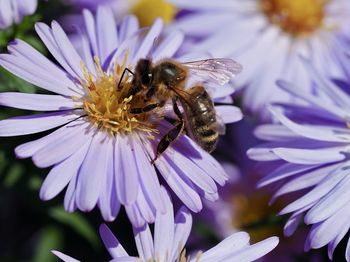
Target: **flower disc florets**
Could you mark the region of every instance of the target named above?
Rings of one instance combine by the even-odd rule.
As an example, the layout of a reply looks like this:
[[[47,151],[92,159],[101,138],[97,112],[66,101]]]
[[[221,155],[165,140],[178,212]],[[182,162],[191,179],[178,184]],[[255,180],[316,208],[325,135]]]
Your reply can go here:
[[[261,8],[263,12],[267,17],[271,23],[278,25],[282,30],[290,34],[297,36],[303,35],[307,34],[312,33],[321,27],[323,23],[324,13],[324,8],[328,1],[324,0],[292,0],[294,1],[286,0],[261,0]]]
[[[100,64],[99,58],[95,56],[95,63],[97,74],[96,78],[86,70],[85,65],[82,65],[85,79],[80,81],[85,90],[85,95],[82,99],[83,107],[88,116],[89,120],[98,128],[106,131],[110,134],[115,134],[120,132],[129,133],[135,130],[139,130],[147,132],[156,132],[154,119],[159,115],[160,109],[153,110],[152,112],[136,114],[129,113],[131,108],[141,108],[146,105],[141,96],[127,96],[128,92],[131,87],[130,77],[125,73],[121,82],[120,80],[126,65],[116,65],[114,70],[111,75],[103,71]]]

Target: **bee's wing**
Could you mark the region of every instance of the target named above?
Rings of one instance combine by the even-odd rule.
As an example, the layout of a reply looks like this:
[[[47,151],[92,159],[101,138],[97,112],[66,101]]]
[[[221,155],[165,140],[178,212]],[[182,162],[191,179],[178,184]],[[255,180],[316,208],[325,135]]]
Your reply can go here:
[[[223,85],[230,81],[230,79],[239,74],[242,70],[242,66],[234,60],[226,58],[216,58],[212,59],[208,59],[183,63],[183,65],[187,67],[192,75],[196,76],[204,80],[213,82],[220,85]]]

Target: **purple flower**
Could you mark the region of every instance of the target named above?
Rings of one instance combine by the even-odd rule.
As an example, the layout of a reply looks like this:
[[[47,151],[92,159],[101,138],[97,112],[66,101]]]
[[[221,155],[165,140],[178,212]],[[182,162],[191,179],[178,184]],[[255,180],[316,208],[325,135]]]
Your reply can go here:
[[[187,240],[191,230],[192,222],[192,218],[190,213],[184,206],[179,210],[174,219],[173,208],[170,198],[167,195],[165,189],[162,193],[166,202],[167,209],[165,214],[157,213],[154,229],[154,234],[153,238],[150,229],[147,224],[142,228],[133,228],[137,249],[140,257],[133,257],[128,254],[106,225],[101,225],[100,230],[101,237],[106,247],[113,259],[110,261],[141,261],[146,262],[150,261],[169,262],[183,261],[194,262],[235,261],[246,262],[253,261],[263,256],[275,248],[278,243],[278,237],[271,237],[260,242],[250,245],[249,242],[249,235],[244,232],[239,232],[230,236],[217,245],[207,251],[194,254],[186,257],[184,249]],[[58,251],[53,251],[53,253],[66,262],[75,262],[76,260]]]
[[[276,261],[291,262],[295,261],[295,258],[303,256],[303,241],[307,232],[306,228],[300,229],[293,237],[287,238],[283,236],[283,228],[280,223],[276,218],[276,214],[287,201],[286,199],[281,199],[272,205],[268,206],[268,201],[271,196],[271,192],[267,189],[258,191],[255,187],[256,181],[256,174],[250,167],[250,170],[244,170],[240,165],[240,173],[233,164],[221,163],[230,176],[230,180],[227,182],[226,186],[220,189],[220,198],[216,203],[204,202],[205,208],[197,216],[208,225],[213,228],[213,232],[219,237],[225,238],[237,231],[244,230],[249,234],[252,241],[257,242],[262,240],[272,235],[280,237],[280,243],[273,251],[262,258],[258,261],[265,262],[271,262]],[[240,154],[237,152],[236,158]]]
[[[264,105],[270,102],[290,101],[293,97],[275,87],[275,81],[282,77],[287,80],[294,80],[301,88],[310,89],[311,78],[302,71],[298,55],[302,54],[314,59],[321,72],[333,74],[337,76],[341,74],[334,61],[335,52],[341,47],[335,36],[339,34],[349,35],[348,27],[350,16],[350,3],[346,0],[332,0],[328,1],[308,0],[254,0],[250,1],[228,0],[215,1],[207,0],[170,0],[174,5],[181,9],[186,9],[191,11],[173,24],[174,28],[179,28],[185,32],[187,36],[197,36],[206,40],[194,44],[194,49],[198,51],[208,51],[215,57],[234,57],[242,64],[245,69],[242,75],[234,84],[244,87],[243,102],[246,109],[263,117],[267,114]],[[204,26],[202,21],[206,21]]]
[[[18,24],[22,21],[23,17],[29,15],[33,14],[37,8],[37,0],[0,0],[0,29],[4,29],[10,26],[14,23]]]
[[[137,16],[141,26],[149,26],[153,23],[156,18],[162,18],[166,24],[171,23],[176,17],[178,11],[175,5],[174,5],[168,0],[98,0],[100,1],[92,0],[65,0],[66,4],[72,5],[78,10],[82,10],[83,8],[87,8],[93,11],[97,10],[98,6],[104,6],[110,8],[117,19],[119,19],[127,15],[131,14]],[[73,16],[68,17],[68,21],[74,21],[79,23],[79,19],[73,15]]]
[[[0,93],[0,105],[22,109],[48,112],[39,114],[17,117],[0,121],[0,137],[34,134],[56,128],[55,131],[39,139],[18,146],[15,151],[18,158],[32,158],[35,165],[42,168],[53,167],[43,183],[40,193],[41,200],[51,200],[67,186],[64,202],[65,209],[71,213],[75,210],[90,211],[98,204],[104,219],[109,221],[114,220],[123,204],[133,225],[138,226],[154,221],[156,212],[166,210],[160,192],[159,175],[190,210],[196,212],[202,209],[201,197],[213,201],[218,198],[216,182],[223,186],[228,177],[217,161],[188,137],[183,134],[151,165],[159,139],[172,127],[162,116],[172,110],[172,106],[166,106],[143,114],[132,114],[129,109],[138,105],[143,105],[141,99],[123,96],[130,86],[129,76],[124,77],[121,87],[117,86],[125,66],[132,70],[140,58],[148,57],[156,61],[173,56],[183,41],[183,36],[180,32],[174,31],[162,34],[163,22],[157,19],[148,31],[139,28],[135,17],[126,17],[118,27],[114,23],[113,16],[109,9],[99,8],[96,18],[88,11],[84,11],[85,27],[80,29],[81,45],[75,48],[58,23],[54,21],[51,26],[41,23],[36,24],[36,30],[42,40],[60,66],[54,64],[22,40],[17,40],[8,46],[9,54],[0,54],[0,64],[7,70],[29,82],[57,95],[12,93]],[[216,110],[219,120],[227,123],[237,121],[243,116],[238,108],[231,106],[218,106]],[[226,95],[231,93],[232,88],[209,89],[214,99],[222,101]]]
[[[328,253],[330,260],[336,247],[349,231],[350,223],[350,199],[349,188],[350,184],[349,169],[349,152],[350,132],[349,128],[350,110],[350,104],[349,81],[331,81],[317,71],[308,60],[303,59],[308,73],[315,81],[314,94],[307,93],[294,84],[284,81],[279,81],[278,84],[282,89],[304,101],[304,105],[295,105],[287,103],[276,104],[269,107],[273,115],[281,124],[275,124],[263,125],[257,128],[255,133],[261,139],[268,141],[267,143],[248,151],[248,155],[253,159],[264,162],[259,168],[268,166],[274,170],[262,179],[257,185],[261,187],[273,184],[276,189],[272,201],[281,196],[294,192],[298,192],[298,197],[283,209],[280,214],[292,214],[284,227],[284,233],[288,236],[294,233],[301,219],[304,218],[305,223],[312,226],[305,245],[305,251],[314,248],[320,248],[328,244]],[[350,262],[350,242],[348,242],[346,253],[346,260]],[[344,64],[349,63],[348,57],[344,56],[343,60]]]

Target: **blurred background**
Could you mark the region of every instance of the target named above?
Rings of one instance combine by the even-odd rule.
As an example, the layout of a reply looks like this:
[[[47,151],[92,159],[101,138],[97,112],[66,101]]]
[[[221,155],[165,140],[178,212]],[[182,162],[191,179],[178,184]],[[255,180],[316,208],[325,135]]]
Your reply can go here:
[[[103,222],[98,210],[88,213],[76,212],[70,215],[63,210],[63,195],[47,202],[40,201],[38,193],[42,182],[49,170],[36,168],[30,159],[20,160],[15,158],[14,147],[42,136],[30,136],[0,139],[0,262],[44,262],[59,261],[49,250],[59,250],[83,261],[108,261],[110,258],[102,243],[98,234],[99,225]],[[192,234],[187,246],[187,252],[210,248],[232,232],[243,230],[251,235],[253,243],[273,235],[281,236],[280,245],[266,257],[263,261],[328,261],[326,248],[305,253],[303,249],[306,233],[302,225],[298,232],[289,238],[283,238],[283,227],[286,219],[275,215],[281,208],[283,199],[270,206],[268,204],[270,197],[268,190],[255,190],[255,184],[259,177],[259,170],[246,158],[245,153],[248,148],[257,144],[252,134],[256,120],[248,116],[244,120],[228,127],[226,136],[222,138],[215,155],[223,164],[233,179],[221,190],[222,199],[216,203],[208,203],[202,213],[195,215]],[[22,22],[0,31],[0,51],[5,53],[7,43],[15,38],[20,38],[28,42],[48,57],[50,56],[32,29],[35,22],[40,21],[48,23],[54,19],[60,20],[65,15],[75,14],[79,11],[67,2],[51,0],[47,1],[40,1],[36,14],[24,18]],[[136,254],[132,230],[123,210],[115,222],[108,225],[130,254]],[[0,69],[0,91],[19,91],[29,93],[39,92],[36,87],[25,82]],[[22,111],[0,107],[0,119],[20,115]],[[335,252],[334,261],[343,261],[346,244],[343,240]],[[236,105],[241,106],[239,94],[235,96]]]

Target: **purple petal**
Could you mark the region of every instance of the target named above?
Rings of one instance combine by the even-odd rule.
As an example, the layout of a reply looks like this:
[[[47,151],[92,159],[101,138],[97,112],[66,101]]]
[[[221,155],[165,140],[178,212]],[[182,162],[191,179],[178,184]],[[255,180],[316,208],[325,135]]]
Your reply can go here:
[[[50,95],[30,94],[11,92],[6,93],[0,93],[0,105],[10,107],[21,109],[31,110],[38,111],[57,111],[62,110],[73,109],[80,105],[73,101],[72,99],[57,95]]]
[[[111,152],[109,152],[108,155],[109,157],[107,161],[108,163],[107,174],[102,180],[102,187],[98,203],[102,215],[105,221],[112,221],[115,219],[119,212],[121,204],[118,200],[115,187],[114,164],[113,147]]]
[[[249,158],[256,161],[271,161],[280,160],[280,157],[279,157],[275,154],[272,152],[272,148],[268,145],[264,145],[264,144],[254,148],[250,148],[246,153]]]
[[[77,88],[77,87],[73,81],[69,79],[67,73],[53,63],[27,43],[19,39],[14,40],[16,41],[11,42],[8,48],[11,55],[11,59],[18,58],[21,63],[15,66],[20,67],[21,64],[25,72],[35,72],[34,79],[41,79],[44,81],[48,81],[51,83],[49,90],[59,94],[68,95],[74,95],[81,94],[81,90]]]
[[[43,23],[40,22],[35,24],[35,29],[42,41],[48,49],[53,56],[59,63],[72,77],[76,78],[77,76],[76,72],[72,69],[66,58],[57,42],[50,27]],[[81,58],[77,58],[79,59],[74,63],[79,63],[79,69],[81,60],[82,62]],[[64,48],[71,48],[70,44],[66,44],[68,45],[63,47]],[[67,39],[66,39],[61,42],[67,41]],[[83,75],[81,79],[84,79]]]
[[[278,245],[279,241],[278,237],[271,237],[269,238],[264,240],[250,246],[246,248],[244,248],[235,253],[229,252],[227,255],[226,259],[229,259],[233,261],[254,261],[262,257],[273,250],[277,245]]]
[[[135,138],[134,147],[135,145],[134,157],[136,164],[137,169],[138,167],[139,180],[141,183],[142,190],[147,196],[154,207],[159,211],[163,213],[166,209],[166,208],[162,200],[161,188],[155,168],[151,165],[149,157],[147,157],[147,153],[141,141],[148,139],[144,137]]]
[[[78,174],[74,176],[73,176],[67,188],[66,193],[64,199],[64,207],[67,212],[73,212],[77,209],[76,200],[76,189]]]
[[[337,237],[336,237],[329,243],[328,248],[328,256],[330,260],[332,260],[333,254],[335,250],[335,249],[340,242],[345,236],[348,232],[350,224],[349,222],[346,226],[344,226],[342,230],[338,233]]]
[[[135,33],[136,33],[139,28],[138,20],[135,16],[129,15],[127,16],[125,16],[121,21],[118,32],[118,38],[120,43],[124,42],[124,41]]]
[[[130,135],[116,135],[115,152],[114,158],[115,166],[116,186],[118,198],[121,203],[125,205],[130,205],[136,201],[139,189],[138,172],[137,166],[133,163],[135,163],[134,151],[135,153],[135,146],[134,144],[138,142]]]
[[[174,261],[179,257],[179,253],[184,247],[190,234],[192,226],[192,218],[191,214],[187,208],[183,206],[182,206],[177,213],[175,219],[175,231],[173,245],[173,253],[171,257],[170,255],[170,261]]]
[[[188,208],[194,212],[199,212],[202,208],[202,204],[201,199],[199,195],[194,188],[192,184],[188,179],[184,179],[179,176],[177,172],[171,164],[170,166],[168,162],[162,155],[155,163],[158,170],[170,187],[178,197]]]
[[[136,202],[132,203],[134,204],[129,205],[125,205],[125,210],[130,221],[133,226],[133,227],[140,228],[144,226],[145,226],[146,222],[141,213]]]
[[[350,142],[350,137],[348,130],[344,129],[343,134],[339,134],[335,128],[331,128],[327,126],[315,126],[317,125],[310,126],[298,124],[285,117],[281,111],[269,106],[270,110],[277,119],[284,125],[290,129],[297,134],[304,137],[321,141],[336,142]],[[346,133],[348,135],[342,135]]]
[[[344,207],[350,200],[350,195],[348,192],[350,185],[350,177],[348,176],[341,181],[324,197],[311,208],[307,213],[304,219],[306,224],[314,224],[322,221],[328,218],[333,215],[340,209]]]
[[[346,250],[345,257],[347,261],[350,261],[350,238],[349,238],[346,248]]]
[[[32,156],[40,150],[49,144],[55,141],[59,141],[69,134],[73,128],[85,123],[86,122],[82,120],[78,120],[73,122],[72,122],[56,130],[48,135],[41,138],[21,145],[15,148],[15,152],[17,157],[20,158],[27,158]]]
[[[254,131],[254,135],[258,138],[262,140],[269,141],[282,141],[291,140],[297,138],[301,137],[300,136],[296,134],[289,129],[282,125],[270,124],[265,124],[257,127]]]
[[[282,195],[293,192],[308,188],[316,185],[320,182],[327,176],[329,175],[329,171],[325,168],[320,168],[313,171],[305,173],[307,174],[302,174],[295,177],[295,178],[291,179],[278,189],[272,198],[273,200]]]
[[[143,190],[139,190],[135,204],[141,215],[144,221],[145,221],[148,223],[154,223],[156,214],[157,211],[149,200],[148,196],[144,194],[144,192]]]
[[[152,235],[150,229],[147,224],[142,228],[133,228],[135,238],[135,242],[137,247],[138,253],[140,258],[145,261],[153,261],[154,255],[154,248]]]
[[[250,239],[249,235],[245,232],[240,232],[233,234],[222,241],[218,244],[212,248],[203,253],[201,257],[201,262],[222,261],[222,258],[226,256],[228,252],[236,252],[243,249],[248,247],[249,245],[249,239]]]
[[[223,186],[228,179],[229,178],[225,171],[217,160],[198,146],[194,141],[185,135],[181,135],[175,142],[172,146],[175,149],[180,152],[186,152],[186,157],[188,158],[204,171],[216,182],[220,185]]]
[[[12,17],[11,2],[9,1],[0,1],[0,29],[4,29],[11,25],[12,21]]]
[[[277,80],[277,85],[282,89],[286,91],[292,95],[302,99],[312,105],[322,109],[326,112],[328,113],[332,113],[333,114],[339,118],[343,118],[347,116],[348,115],[346,111],[345,111],[333,104],[328,103],[316,96],[309,92],[304,91],[289,83],[288,82],[279,80],[278,82]]]
[[[347,208],[341,209],[335,214],[331,217],[321,223],[315,224],[313,225],[309,234],[307,238],[306,248],[320,248],[326,245],[333,240],[337,236],[338,232],[341,232],[343,227],[348,224],[348,220],[350,219],[350,213],[348,209],[350,205],[347,205]]]
[[[290,237],[296,230],[302,218],[303,214],[293,214],[287,221],[285,224],[284,229],[284,235],[288,237]]]
[[[158,60],[170,57],[173,57],[174,55],[178,50],[182,44],[184,39],[184,35],[182,32],[178,31],[173,31],[167,35],[161,42],[159,46],[157,46],[155,50],[151,55],[154,61],[158,61]]]
[[[314,168],[318,167],[320,165],[300,165],[288,163],[286,163],[281,166],[265,177],[260,180],[257,184],[258,187],[263,187],[270,184],[281,180],[298,174],[304,172],[309,171]]]
[[[62,260],[62,261],[67,262],[80,262],[80,261],[73,258],[62,253],[58,251],[53,250],[52,252],[51,250],[51,252]]]
[[[77,52],[67,36],[59,24],[55,21],[54,20],[51,24],[52,28],[52,33],[56,41],[57,45],[60,49],[61,53],[64,57],[66,61],[75,73],[78,78],[83,79],[84,79],[84,75],[82,71],[81,62],[83,61],[82,59]]]
[[[97,37],[96,30],[95,19],[91,12],[89,10],[85,9],[83,11],[84,22],[86,31],[89,41],[90,45],[91,43],[92,53],[95,55],[101,56],[100,55],[97,43]]]
[[[30,15],[34,13],[37,8],[38,2],[37,0],[30,0],[26,1],[17,1],[18,3],[18,10],[21,15]]]
[[[77,190],[76,202],[78,207],[83,211],[89,211],[93,209],[97,202],[101,190],[103,178],[102,177],[107,175],[108,160],[112,151],[113,142],[111,138],[105,132],[99,131],[93,138],[87,154],[81,167],[79,171],[78,181],[76,190]]]
[[[56,78],[50,73],[44,70],[31,62],[28,62],[28,59],[8,54],[0,54],[0,64],[7,70],[17,76],[35,85],[52,92],[63,95],[70,96],[76,95],[74,96],[81,95],[77,91],[76,87],[70,89],[70,88],[61,84],[68,81],[63,80],[67,77],[60,78]]]
[[[168,261],[172,252],[173,248],[177,248],[173,246],[174,242],[174,226],[175,228],[174,219],[173,206],[170,198],[168,194],[164,188],[162,188],[163,199],[164,198],[166,202],[167,210],[165,214],[157,213],[154,229],[154,257],[161,261]]]
[[[44,146],[37,152],[32,157],[33,161],[38,167],[45,168],[58,163],[64,160],[70,156],[78,150],[82,146],[87,143],[90,143],[92,135],[92,132],[88,129],[90,129],[90,124],[86,123],[75,127],[74,127],[60,140],[52,140]]]
[[[51,170],[45,179],[40,190],[40,198],[45,201],[53,198],[62,191],[64,187],[68,184],[72,177],[77,175],[79,169],[85,157],[89,147],[89,143],[87,143],[82,147],[70,157],[53,168]]]
[[[96,20],[97,38],[100,54],[101,63],[104,64],[106,60],[112,53],[112,51],[116,49],[118,45],[116,25],[112,12],[109,8],[105,7],[99,7],[97,10]]]
[[[30,115],[28,116],[15,117],[0,121],[0,136],[6,137],[10,136],[14,136],[32,134],[44,131],[63,125],[80,117],[79,112],[75,111],[64,111],[62,112],[57,112],[45,114]]]
[[[338,106],[346,111],[350,110],[349,104],[350,106],[350,97],[331,81],[317,71],[310,61],[304,58],[302,60],[305,67],[308,72],[317,85],[319,89],[323,91],[331,100],[333,100],[335,104],[340,105]]]
[[[341,153],[341,149],[337,148],[331,148],[312,150],[305,149],[287,148],[275,148],[271,150],[281,158],[286,161],[291,163],[298,164],[305,164],[309,165],[320,164],[325,164],[340,161],[345,159],[345,154]]]
[[[141,58],[143,58],[147,56],[152,47],[154,43],[154,41],[160,34],[163,28],[163,24],[162,20],[158,18],[158,19],[155,20],[153,24],[148,31],[142,42],[138,47],[137,51],[134,55],[132,59],[132,64],[136,64],[137,61]]]
[[[119,257],[115,259],[113,259],[110,261],[108,262],[140,262],[140,259],[137,257],[133,257],[127,256],[129,257]]]
[[[119,242],[118,240],[113,234],[110,230],[105,224],[101,224],[100,228],[99,229],[100,236],[106,248],[112,257],[113,258],[125,257],[129,255],[127,253],[125,250]]]
[[[347,174],[347,170],[344,170],[338,169],[331,172],[330,173],[328,177],[327,177],[318,185],[312,190],[292,203],[290,204],[281,211],[280,214],[284,214],[288,213],[293,212],[319,200],[331,191]]]
[[[232,106],[216,106],[215,108],[218,116],[223,119],[224,123],[226,124],[233,123],[239,121],[243,118],[243,115],[241,111],[238,107]]]

